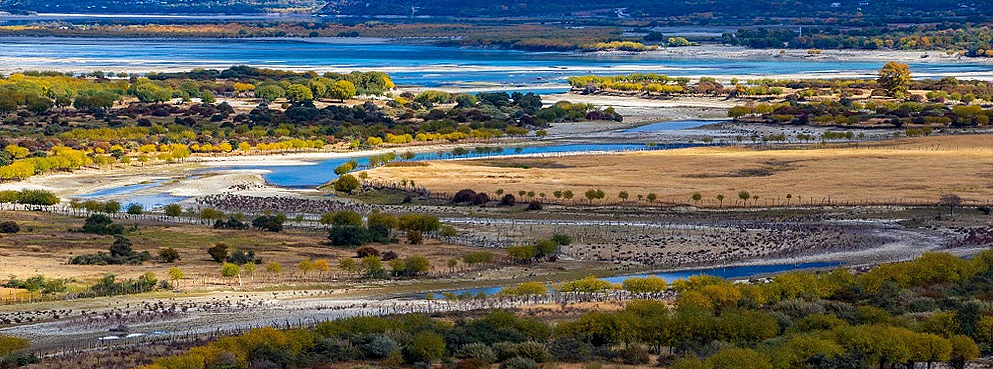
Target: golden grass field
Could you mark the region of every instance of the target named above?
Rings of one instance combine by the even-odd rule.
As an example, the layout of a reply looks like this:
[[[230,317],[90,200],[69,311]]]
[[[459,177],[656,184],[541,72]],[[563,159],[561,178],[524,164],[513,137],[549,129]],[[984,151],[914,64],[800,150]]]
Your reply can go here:
[[[606,192],[606,203],[617,203],[619,190],[630,192],[629,202],[637,202],[637,195],[657,194],[660,202],[693,204],[692,195],[698,192],[704,197],[699,206],[720,206],[717,195],[725,195],[724,206],[734,205],[741,190],[760,197],[753,203],[759,205],[786,202],[786,194],[793,194],[791,203],[830,200],[835,203],[936,203],[942,194],[954,193],[968,201],[988,201],[993,198],[993,134],[906,138],[872,143],[795,146],[777,149],[765,147],[713,147],[597,155],[579,155],[548,158],[511,158],[434,162],[424,166],[382,167],[369,171],[370,179],[399,181],[406,178],[432,191],[452,193],[465,188],[492,193],[498,189],[517,195],[518,191],[533,191],[538,199],[543,192],[548,200],[553,200],[553,190],[572,190],[575,194],[573,201],[584,200],[584,192],[592,187]]]

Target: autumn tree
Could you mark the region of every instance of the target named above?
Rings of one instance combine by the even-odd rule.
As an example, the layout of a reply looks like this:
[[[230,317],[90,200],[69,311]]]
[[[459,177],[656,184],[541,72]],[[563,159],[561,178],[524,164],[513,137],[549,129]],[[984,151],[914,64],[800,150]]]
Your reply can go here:
[[[908,90],[911,79],[911,71],[907,64],[891,61],[879,69],[877,82],[886,92],[887,96],[894,97],[903,97]]]

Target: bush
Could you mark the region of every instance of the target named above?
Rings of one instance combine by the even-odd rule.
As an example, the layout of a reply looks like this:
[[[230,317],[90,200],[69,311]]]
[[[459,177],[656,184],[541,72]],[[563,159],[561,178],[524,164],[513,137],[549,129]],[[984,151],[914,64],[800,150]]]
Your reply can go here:
[[[333,186],[334,190],[338,192],[351,193],[356,190],[360,187],[358,180],[353,176],[349,174],[344,174],[334,181]]]
[[[313,349],[314,360],[320,362],[339,362],[355,360],[361,356],[360,352],[351,342],[337,338],[318,339]]]
[[[102,253],[81,255],[71,258],[69,263],[76,265],[112,265],[131,264],[138,265],[146,261],[151,259],[151,255],[147,251],[139,253],[133,251],[131,241],[123,236],[115,235],[115,240],[109,249],[109,254]]]
[[[476,196],[476,192],[470,189],[464,189],[459,191],[453,196],[452,201],[454,203],[465,203],[472,202]]]
[[[511,342],[497,342],[492,345],[492,349],[498,361],[505,361],[514,357],[518,356],[517,345]]]
[[[515,204],[516,200],[515,196],[511,194],[506,194],[501,198],[500,202],[500,206],[512,206]]]
[[[530,201],[526,209],[528,211],[538,211],[542,210],[542,205],[540,202],[536,201]]]
[[[388,357],[391,353],[400,351],[401,349],[399,345],[391,338],[381,335],[376,335],[369,337],[368,342],[362,345],[362,349],[365,353],[367,358],[376,359],[383,359]]]
[[[108,216],[101,214],[93,214],[86,219],[81,229],[81,232],[103,235],[118,235],[124,232],[123,226],[113,224],[113,220]]]
[[[350,247],[359,246],[368,243],[370,239],[370,232],[366,228],[359,226],[345,226],[337,225],[330,228],[328,238],[330,243],[335,246],[344,247]]]
[[[468,358],[459,361],[455,366],[454,369],[485,369],[489,367],[489,364],[482,360],[475,358]]]
[[[643,347],[639,345],[635,345],[631,344],[619,351],[617,356],[626,364],[631,365],[647,364],[650,360],[648,351]]]
[[[416,230],[409,230],[405,233],[409,244],[414,245],[423,244],[423,236],[421,232]]]
[[[409,358],[408,362],[429,362],[442,358],[445,354],[446,349],[444,340],[441,336],[434,332],[428,331],[423,331],[414,336],[411,344],[406,347],[406,353]]]
[[[488,364],[496,361],[496,356],[491,348],[482,343],[472,343],[462,347],[455,353],[455,357],[463,359],[476,359]]]
[[[232,217],[225,221],[220,219],[216,220],[213,226],[216,229],[224,229],[243,230],[247,230],[250,226],[244,222],[236,218]]]
[[[165,247],[159,250],[159,256],[163,261],[167,263],[171,263],[176,261],[180,259],[179,253],[174,249],[170,247]]]
[[[240,266],[249,263],[257,263],[261,262],[255,257],[254,251],[249,251],[237,250],[230,253],[225,260],[227,262],[236,264]]]
[[[372,247],[366,246],[367,247],[362,247],[356,250],[356,254],[358,258],[363,258],[369,256],[374,256],[379,257],[381,253],[377,249]]]
[[[260,230],[264,230],[272,232],[278,232],[282,231],[285,220],[285,216],[281,215],[275,215],[263,216],[265,215],[254,218],[252,222],[252,226]]]
[[[570,337],[555,339],[549,344],[548,351],[555,360],[565,362],[587,362],[593,359],[594,348],[592,344]]]
[[[207,252],[211,257],[213,261],[220,263],[227,259],[228,253],[228,246],[223,243],[218,243],[208,249]]]
[[[517,352],[520,357],[527,358],[539,362],[547,362],[552,361],[552,357],[543,343],[532,341],[527,342],[523,342],[517,345]]]
[[[18,233],[20,230],[20,226],[14,221],[2,221],[0,224],[0,233],[5,233],[9,234],[14,233]]]
[[[539,366],[537,362],[531,359],[519,357],[515,357],[508,360],[501,365],[499,369],[539,369]]]

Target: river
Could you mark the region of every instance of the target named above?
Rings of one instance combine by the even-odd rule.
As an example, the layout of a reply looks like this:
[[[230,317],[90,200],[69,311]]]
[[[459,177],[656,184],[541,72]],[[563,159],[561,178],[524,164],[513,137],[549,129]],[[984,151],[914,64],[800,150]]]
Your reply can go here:
[[[427,44],[403,44],[374,39],[182,39],[74,38],[39,37],[0,37],[0,71],[37,70],[138,72],[191,69],[196,67],[221,68],[242,64],[263,67],[291,69],[346,72],[356,70],[376,70],[390,73],[397,84],[431,87],[451,86],[472,89],[520,89],[548,93],[564,91],[566,77],[585,74],[658,73],[674,76],[742,76],[802,75],[816,77],[836,77],[840,75],[874,75],[883,63],[876,61],[815,60],[789,58],[734,58],[709,55],[690,58],[657,53],[614,53],[540,52],[435,46]],[[912,71],[920,75],[960,75],[970,73],[990,74],[993,66],[977,62],[932,61],[910,63]]]

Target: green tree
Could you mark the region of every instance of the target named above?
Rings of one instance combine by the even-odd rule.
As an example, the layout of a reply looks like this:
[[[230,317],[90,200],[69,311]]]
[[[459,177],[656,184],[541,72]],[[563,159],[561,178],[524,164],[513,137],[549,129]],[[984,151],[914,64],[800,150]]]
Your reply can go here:
[[[359,181],[353,176],[349,174],[346,174],[341,176],[335,181],[333,186],[336,191],[346,193],[351,193],[356,190],[360,187]]]
[[[446,347],[444,339],[438,334],[434,332],[425,330],[415,335],[412,340],[411,344],[407,346],[407,354],[410,358],[407,362],[431,362],[443,358],[446,353]]]
[[[181,216],[183,211],[182,207],[178,204],[168,204],[170,205],[166,205],[163,209],[166,215],[172,217],[177,217]]]

